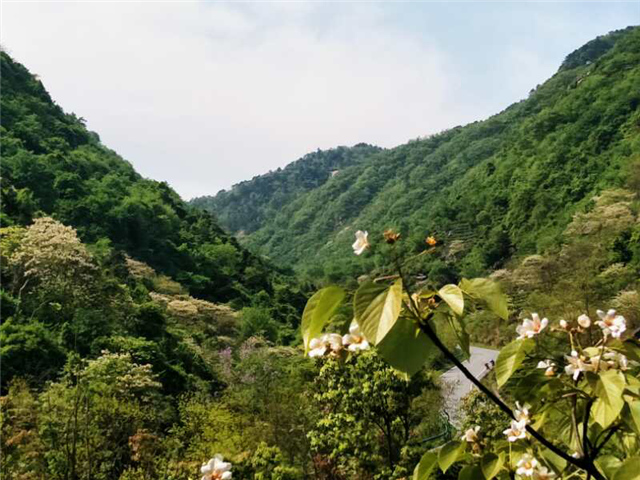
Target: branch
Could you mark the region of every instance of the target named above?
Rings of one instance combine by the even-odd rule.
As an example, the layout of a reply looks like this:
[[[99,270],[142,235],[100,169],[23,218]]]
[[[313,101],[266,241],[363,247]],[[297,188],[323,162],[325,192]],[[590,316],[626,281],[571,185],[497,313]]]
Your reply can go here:
[[[436,333],[429,324],[425,322],[420,318],[419,311],[413,300],[411,292],[403,274],[402,266],[397,256],[394,260],[413,309],[409,309],[416,320],[421,331],[426,334],[447,359],[451,361],[463,374],[472,383],[504,412],[512,419],[516,420],[515,416],[510,407],[505,404],[502,400],[472,374],[441,341]],[[526,431],[534,438],[551,451],[569,463],[585,471],[597,480],[607,480],[595,467],[592,461],[589,457],[585,456],[579,459],[575,458],[559,448],[547,439],[530,425],[526,425]]]
[[[511,409],[487,387],[474,376],[447,348],[440,340],[435,332],[427,324],[419,323],[419,327],[454,365],[462,372],[465,377],[471,381],[474,385],[511,418],[515,420],[515,417]],[[565,452],[548,440],[531,426],[527,424],[526,429],[529,434],[554,453],[573,465],[586,471],[592,475],[597,480],[606,480],[593,466],[586,457],[582,459],[575,458]]]

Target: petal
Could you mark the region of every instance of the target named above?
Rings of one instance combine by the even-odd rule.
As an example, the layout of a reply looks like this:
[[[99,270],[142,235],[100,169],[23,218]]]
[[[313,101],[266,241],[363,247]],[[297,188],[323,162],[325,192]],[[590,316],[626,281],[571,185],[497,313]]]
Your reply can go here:
[[[596,312],[598,316],[602,319],[604,319],[606,315],[602,310],[597,310]]]
[[[226,472],[224,472],[221,477],[221,480],[230,480],[232,477],[232,472],[228,471]]]

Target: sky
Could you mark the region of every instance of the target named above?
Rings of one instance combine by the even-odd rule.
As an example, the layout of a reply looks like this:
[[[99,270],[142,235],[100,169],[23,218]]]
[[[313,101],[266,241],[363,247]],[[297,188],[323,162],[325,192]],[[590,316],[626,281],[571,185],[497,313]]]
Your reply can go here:
[[[530,90],[554,74],[566,55],[600,34],[640,23],[640,2],[414,2],[392,1],[295,2],[115,1],[36,2],[2,0],[0,41],[4,49],[40,78],[56,103],[86,120],[88,128],[98,133],[105,145],[122,155],[144,176],[171,184],[184,199],[207,195],[285,165],[313,151],[364,142],[388,148],[459,125],[483,119],[526,97]]]

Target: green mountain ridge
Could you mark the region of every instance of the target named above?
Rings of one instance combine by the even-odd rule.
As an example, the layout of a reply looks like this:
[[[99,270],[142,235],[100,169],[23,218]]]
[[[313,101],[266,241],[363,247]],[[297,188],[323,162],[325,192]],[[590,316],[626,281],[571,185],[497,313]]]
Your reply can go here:
[[[246,229],[242,212],[236,215],[238,203],[243,213],[254,200],[280,191],[262,191],[264,178],[260,176],[198,204],[214,212],[231,231],[250,231],[242,243],[282,265],[292,265],[313,279],[326,278],[330,280],[366,272],[376,265],[375,254],[364,261],[353,257],[350,247],[355,230],[368,230],[375,238],[388,228],[397,228],[416,248],[432,232],[449,244],[455,240],[462,251],[455,267],[456,272],[471,276],[502,265],[510,257],[541,251],[561,241],[561,233],[573,215],[603,188],[623,185],[628,167],[640,157],[640,28],[630,27],[597,38],[567,56],[555,76],[531,91],[528,98],[483,121],[459,127],[391,149],[378,151],[341,169],[339,173],[270,212],[257,230]],[[289,182],[287,168],[270,176]],[[235,202],[226,202],[231,195]]]
[[[267,222],[284,206],[290,203],[300,196],[323,185],[333,176],[339,174],[342,169],[362,162],[369,156],[383,149],[362,143],[349,148],[343,146],[328,150],[310,153],[286,166],[235,185],[228,191],[222,191],[215,195],[195,198],[189,202],[193,205],[217,213],[218,219],[227,229],[234,233],[250,234]]]
[[[87,130],[82,119],[73,114],[66,114],[51,98],[40,81],[29,73],[27,69],[2,52],[1,62],[2,70],[2,226],[27,225],[36,217],[47,215],[77,229],[82,241],[124,252],[182,283],[192,294],[205,299],[220,302],[235,301],[237,305],[249,304],[252,296],[261,291],[274,294],[276,284],[286,284],[286,274],[240,246],[235,238],[227,234],[209,214],[189,206],[166,182],[158,182],[141,177],[128,162],[102,144],[97,134]]]

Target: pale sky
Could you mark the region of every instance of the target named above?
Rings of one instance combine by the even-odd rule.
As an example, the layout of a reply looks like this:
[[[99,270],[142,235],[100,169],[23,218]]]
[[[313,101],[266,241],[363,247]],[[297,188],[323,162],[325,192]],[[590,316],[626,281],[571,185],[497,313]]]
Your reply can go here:
[[[485,118],[526,97],[530,89],[553,75],[566,55],[598,35],[640,23],[640,2],[398,2],[220,2],[188,1],[32,2],[3,0],[0,41],[10,54],[41,79],[55,101],[66,110],[86,119],[88,127],[99,134],[103,143],[123,156],[144,176],[169,182],[185,199],[206,195],[287,164],[312,151],[365,142],[389,148],[418,137]]]

